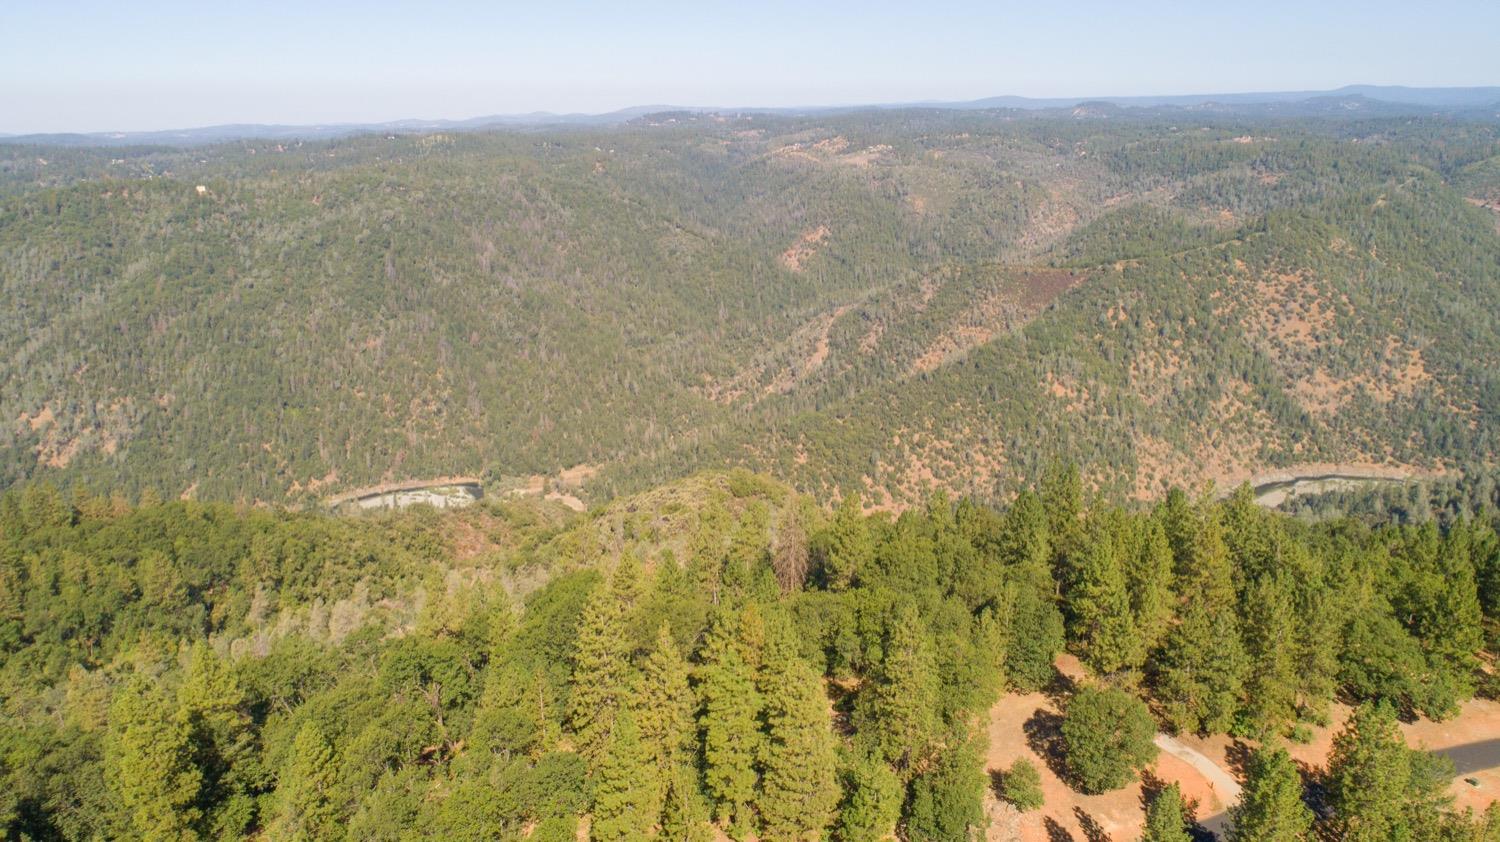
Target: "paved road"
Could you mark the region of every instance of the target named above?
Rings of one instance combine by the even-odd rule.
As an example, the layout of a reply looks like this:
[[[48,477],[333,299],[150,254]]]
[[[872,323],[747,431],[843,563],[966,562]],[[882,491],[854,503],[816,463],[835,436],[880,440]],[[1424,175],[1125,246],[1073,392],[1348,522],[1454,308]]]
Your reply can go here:
[[[1225,810],[1203,820],[1203,827],[1221,838],[1228,826],[1228,809],[1237,803],[1241,794],[1241,787],[1236,779],[1209,757],[1166,734],[1158,733],[1153,741],[1160,749],[1187,763],[1206,778]]]

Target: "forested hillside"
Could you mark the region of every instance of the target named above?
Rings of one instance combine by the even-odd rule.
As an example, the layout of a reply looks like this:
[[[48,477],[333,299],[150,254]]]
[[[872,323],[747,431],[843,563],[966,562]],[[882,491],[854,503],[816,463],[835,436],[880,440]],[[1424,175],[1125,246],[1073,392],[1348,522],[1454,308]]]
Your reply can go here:
[[[1019,762],[1002,770],[986,763],[986,719],[1040,687],[1060,701],[1060,722],[1039,725],[1047,764],[1078,793],[1115,791],[1142,776],[1158,782],[1141,818],[1150,839],[1184,839],[1192,814],[1175,782],[1156,780],[1154,733],[1235,735],[1247,753],[1235,839],[1493,840],[1500,818],[1454,809],[1452,764],[1403,743],[1397,720],[1450,718],[1470,696],[1497,692],[1488,668],[1500,606],[1500,545],[1488,515],[1450,523],[1303,522],[1256,508],[1247,490],[1219,503],[1172,493],[1151,509],[1086,504],[1078,473],[1055,469],[1004,509],[938,496],[898,517],[862,515],[856,494],[832,508],[748,472],[702,475],[580,515],[538,500],[347,519],[208,504],[61,495],[41,485],[0,497],[0,817],[8,839],[285,839],[693,840],[734,839],[966,840],[1009,811],[1041,808],[1037,769]],[[1300,775],[1285,751],[1330,724],[1340,729],[1325,762]],[[1087,672],[1075,685],[1053,669],[1066,650]],[[1328,721],[1334,700],[1357,706],[1344,724]]]
[[[211,500],[300,501],[383,480],[462,474],[517,478],[591,465],[595,500],[650,486],[707,467],[747,464],[824,495],[862,486],[873,504],[913,505],[934,486],[994,498],[1055,457],[1082,460],[1091,486],[1152,498],[1172,482],[1236,481],[1268,466],[1358,461],[1432,468],[1494,461],[1500,359],[1500,129],[1451,119],[1287,119],[1083,108],[1074,115],[910,110],[806,117],[655,115],[618,128],[353,138],[316,144],[249,142],[185,150],[0,146],[0,437],[0,485],[35,478]]]

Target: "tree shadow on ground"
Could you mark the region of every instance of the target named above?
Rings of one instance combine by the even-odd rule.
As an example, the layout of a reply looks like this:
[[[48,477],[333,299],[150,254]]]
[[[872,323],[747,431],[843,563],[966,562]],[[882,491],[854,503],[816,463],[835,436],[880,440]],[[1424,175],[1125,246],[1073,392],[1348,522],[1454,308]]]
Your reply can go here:
[[[1236,739],[1228,747],[1226,751],[1226,761],[1228,769],[1242,785],[1246,780],[1250,761],[1253,755],[1253,751],[1244,741]]]
[[[1150,807],[1161,795],[1169,783],[1156,775],[1153,769],[1145,769],[1140,772],[1141,788],[1139,804],[1143,814],[1149,812]],[[1184,817],[1187,822],[1189,833],[1196,842],[1214,842],[1216,837],[1204,827],[1198,816],[1200,800],[1189,798],[1184,795],[1182,799]]]
[[[1041,692],[1060,709],[1064,708],[1067,702],[1078,689],[1075,681],[1063,673],[1054,666],[1052,676],[1048,683],[1041,688]]]
[[[1147,810],[1165,788],[1167,784],[1150,769],[1144,769],[1140,771],[1141,789],[1139,805],[1143,812]]]
[[[1087,842],[1112,842],[1111,838],[1100,823],[1092,816],[1080,807],[1074,806],[1074,814],[1078,821]]]
[[[1076,842],[1072,834],[1053,818],[1049,816],[1044,818],[1043,823],[1047,836],[1048,842]]]
[[[1045,709],[1039,709],[1022,725],[1028,747],[1044,761],[1052,772],[1065,782],[1069,780],[1065,755],[1061,741],[1061,727],[1063,719],[1059,714]]]

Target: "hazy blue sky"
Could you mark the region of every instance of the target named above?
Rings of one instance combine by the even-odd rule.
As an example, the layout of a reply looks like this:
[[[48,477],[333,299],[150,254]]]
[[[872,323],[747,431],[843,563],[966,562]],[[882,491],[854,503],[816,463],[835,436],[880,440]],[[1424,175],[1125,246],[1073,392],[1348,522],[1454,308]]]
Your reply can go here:
[[[1461,2],[1274,0],[1173,2],[817,2],[663,3],[640,0],[612,2],[344,2],[4,0],[0,4],[0,132],[133,130],[244,122],[306,123],[471,116],[537,110],[598,112],[636,104],[785,105],[972,98],[1002,94],[1058,96],[1195,93],[1326,88],[1345,84],[1500,85],[1500,0]]]

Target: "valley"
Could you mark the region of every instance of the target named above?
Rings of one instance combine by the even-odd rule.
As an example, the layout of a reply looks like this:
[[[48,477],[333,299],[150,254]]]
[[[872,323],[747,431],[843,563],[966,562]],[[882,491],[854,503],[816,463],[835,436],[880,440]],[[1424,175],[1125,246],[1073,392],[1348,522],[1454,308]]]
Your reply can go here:
[[[0,453],[0,828],[9,839],[109,839],[888,842],[1185,842],[1188,838],[1448,842],[1500,839],[1500,679],[1500,230],[1500,124],[1493,115],[1341,101],[1290,107],[905,108],[671,113],[500,130],[357,133],[293,143],[253,136],[185,148],[0,143]]]
[[[299,506],[352,489],[456,472],[496,481],[598,464],[578,499],[592,504],[710,467],[748,466],[822,494],[858,488],[873,505],[902,509],[938,490],[1002,499],[1051,460],[1076,460],[1100,493],[1151,500],[1168,489],[1312,462],[1394,464],[1425,473],[1493,462],[1500,236],[1484,203],[1495,194],[1499,141],[1492,123],[1204,115],[1192,124],[1157,112],[1028,115],[919,109],[815,116],[753,115],[629,121],[617,127],[356,138],[291,145],[253,140],[187,150],[73,151],[39,171],[29,148],[0,144],[0,285],[13,306],[0,323],[0,482],[51,481]]]

